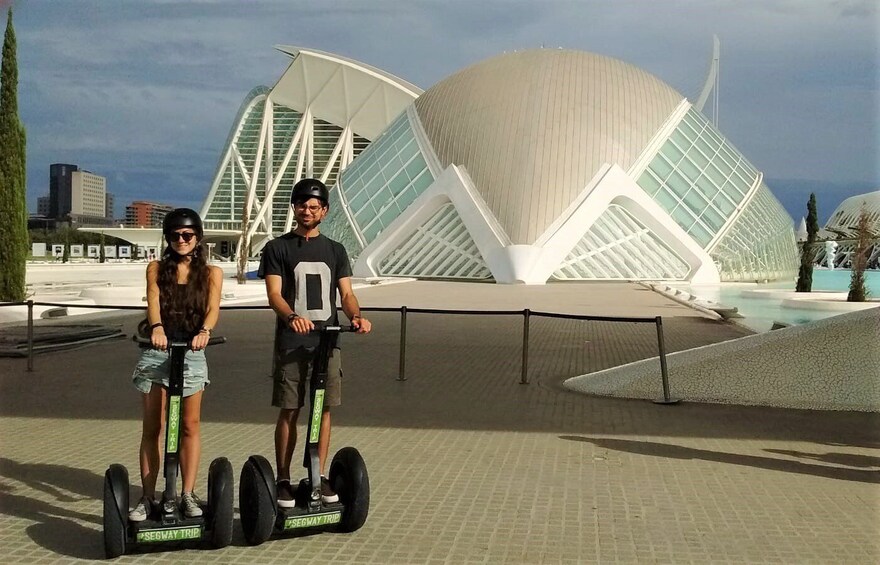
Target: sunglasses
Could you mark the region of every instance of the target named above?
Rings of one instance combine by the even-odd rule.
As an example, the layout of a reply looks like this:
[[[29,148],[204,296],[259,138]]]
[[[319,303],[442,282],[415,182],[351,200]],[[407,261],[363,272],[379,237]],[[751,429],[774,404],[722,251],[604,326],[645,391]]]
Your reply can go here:
[[[298,210],[307,210],[312,213],[316,213],[325,207],[322,205],[308,205],[304,202],[294,203],[294,208]]]
[[[182,240],[188,244],[192,239],[196,237],[196,234],[191,232],[173,232],[168,235],[169,241],[174,242]]]

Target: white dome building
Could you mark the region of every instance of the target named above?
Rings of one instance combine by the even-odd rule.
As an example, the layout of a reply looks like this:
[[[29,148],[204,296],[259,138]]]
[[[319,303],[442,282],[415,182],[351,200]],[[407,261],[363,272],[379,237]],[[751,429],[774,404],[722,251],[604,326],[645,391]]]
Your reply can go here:
[[[540,284],[551,280],[640,279],[706,282],[792,278],[797,270],[797,252],[792,221],[762,181],[762,176],[686,98],[657,78],[627,63],[600,55],[562,49],[539,49],[501,55],[464,69],[422,93],[402,81],[383,75],[395,88],[408,90],[398,113],[385,112],[385,131],[360,133],[346,116],[335,117],[337,128],[358,134],[367,146],[331,173],[331,213],[322,230],[345,244],[354,260],[355,275],[494,280],[500,283]],[[306,100],[287,100],[292,111],[306,115],[311,111]],[[290,223],[269,218],[263,195],[262,218],[281,229]],[[285,187],[306,174],[299,167]],[[277,212],[289,213],[275,192]],[[309,77],[299,77],[305,85],[317,82]],[[205,205],[211,221],[212,201]]]

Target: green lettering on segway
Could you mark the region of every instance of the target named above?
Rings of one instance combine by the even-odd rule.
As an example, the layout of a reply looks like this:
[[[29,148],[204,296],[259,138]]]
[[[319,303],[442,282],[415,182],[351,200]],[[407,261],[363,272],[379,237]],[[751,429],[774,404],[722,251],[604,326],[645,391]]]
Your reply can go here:
[[[310,428],[310,432],[309,443],[317,443],[319,438],[320,419],[323,411],[324,390],[316,390],[314,404],[312,415],[312,420]]]
[[[202,528],[198,526],[192,527],[166,529],[160,529],[144,530],[138,531],[136,538],[138,543],[164,542],[196,539],[200,539],[202,535]]]
[[[339,523],[343,514],[339,511],[330,513],[295,517],[289,517],[285,519],[284,526],[284,530],[321,526]]]
[[[167,453],[175,453],[178,449],[178,443],[180,416],[180,408],[181,396],[172,396],[170,399],[168,428],[167,433]]]

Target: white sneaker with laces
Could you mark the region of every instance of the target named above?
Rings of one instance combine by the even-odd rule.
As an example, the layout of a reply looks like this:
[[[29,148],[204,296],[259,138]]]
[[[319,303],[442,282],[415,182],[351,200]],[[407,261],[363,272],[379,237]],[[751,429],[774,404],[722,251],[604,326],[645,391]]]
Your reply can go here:
[[[133,522],[141,522],[146,520],[150,514],[154,503],[152,500],[146,497],[142,497],[134,509],[131,510],[129,514],[129,520]]]
[[[191,518],[199,517],[203,515],[203,512],[200,506],[200,502],[197,496],[191,492],[185,492],[181,498],[181,507],[186,517]]]

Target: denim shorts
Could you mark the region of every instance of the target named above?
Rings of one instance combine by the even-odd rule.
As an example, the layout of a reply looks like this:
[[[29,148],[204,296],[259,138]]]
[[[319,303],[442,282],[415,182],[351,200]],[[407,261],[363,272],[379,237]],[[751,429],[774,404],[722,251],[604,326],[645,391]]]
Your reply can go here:
[[[132,376],[133,383],[136,388],[145,394],[150,392],[153,382],[168,389],[170,374],[171,360],[169,351],[163,351],[156,349],[144,348]],[[206,358],[204,350],[196,351],[187,350],[184,360],[184,385],[183,396],[187,397],[204,390],[209,383]]]

